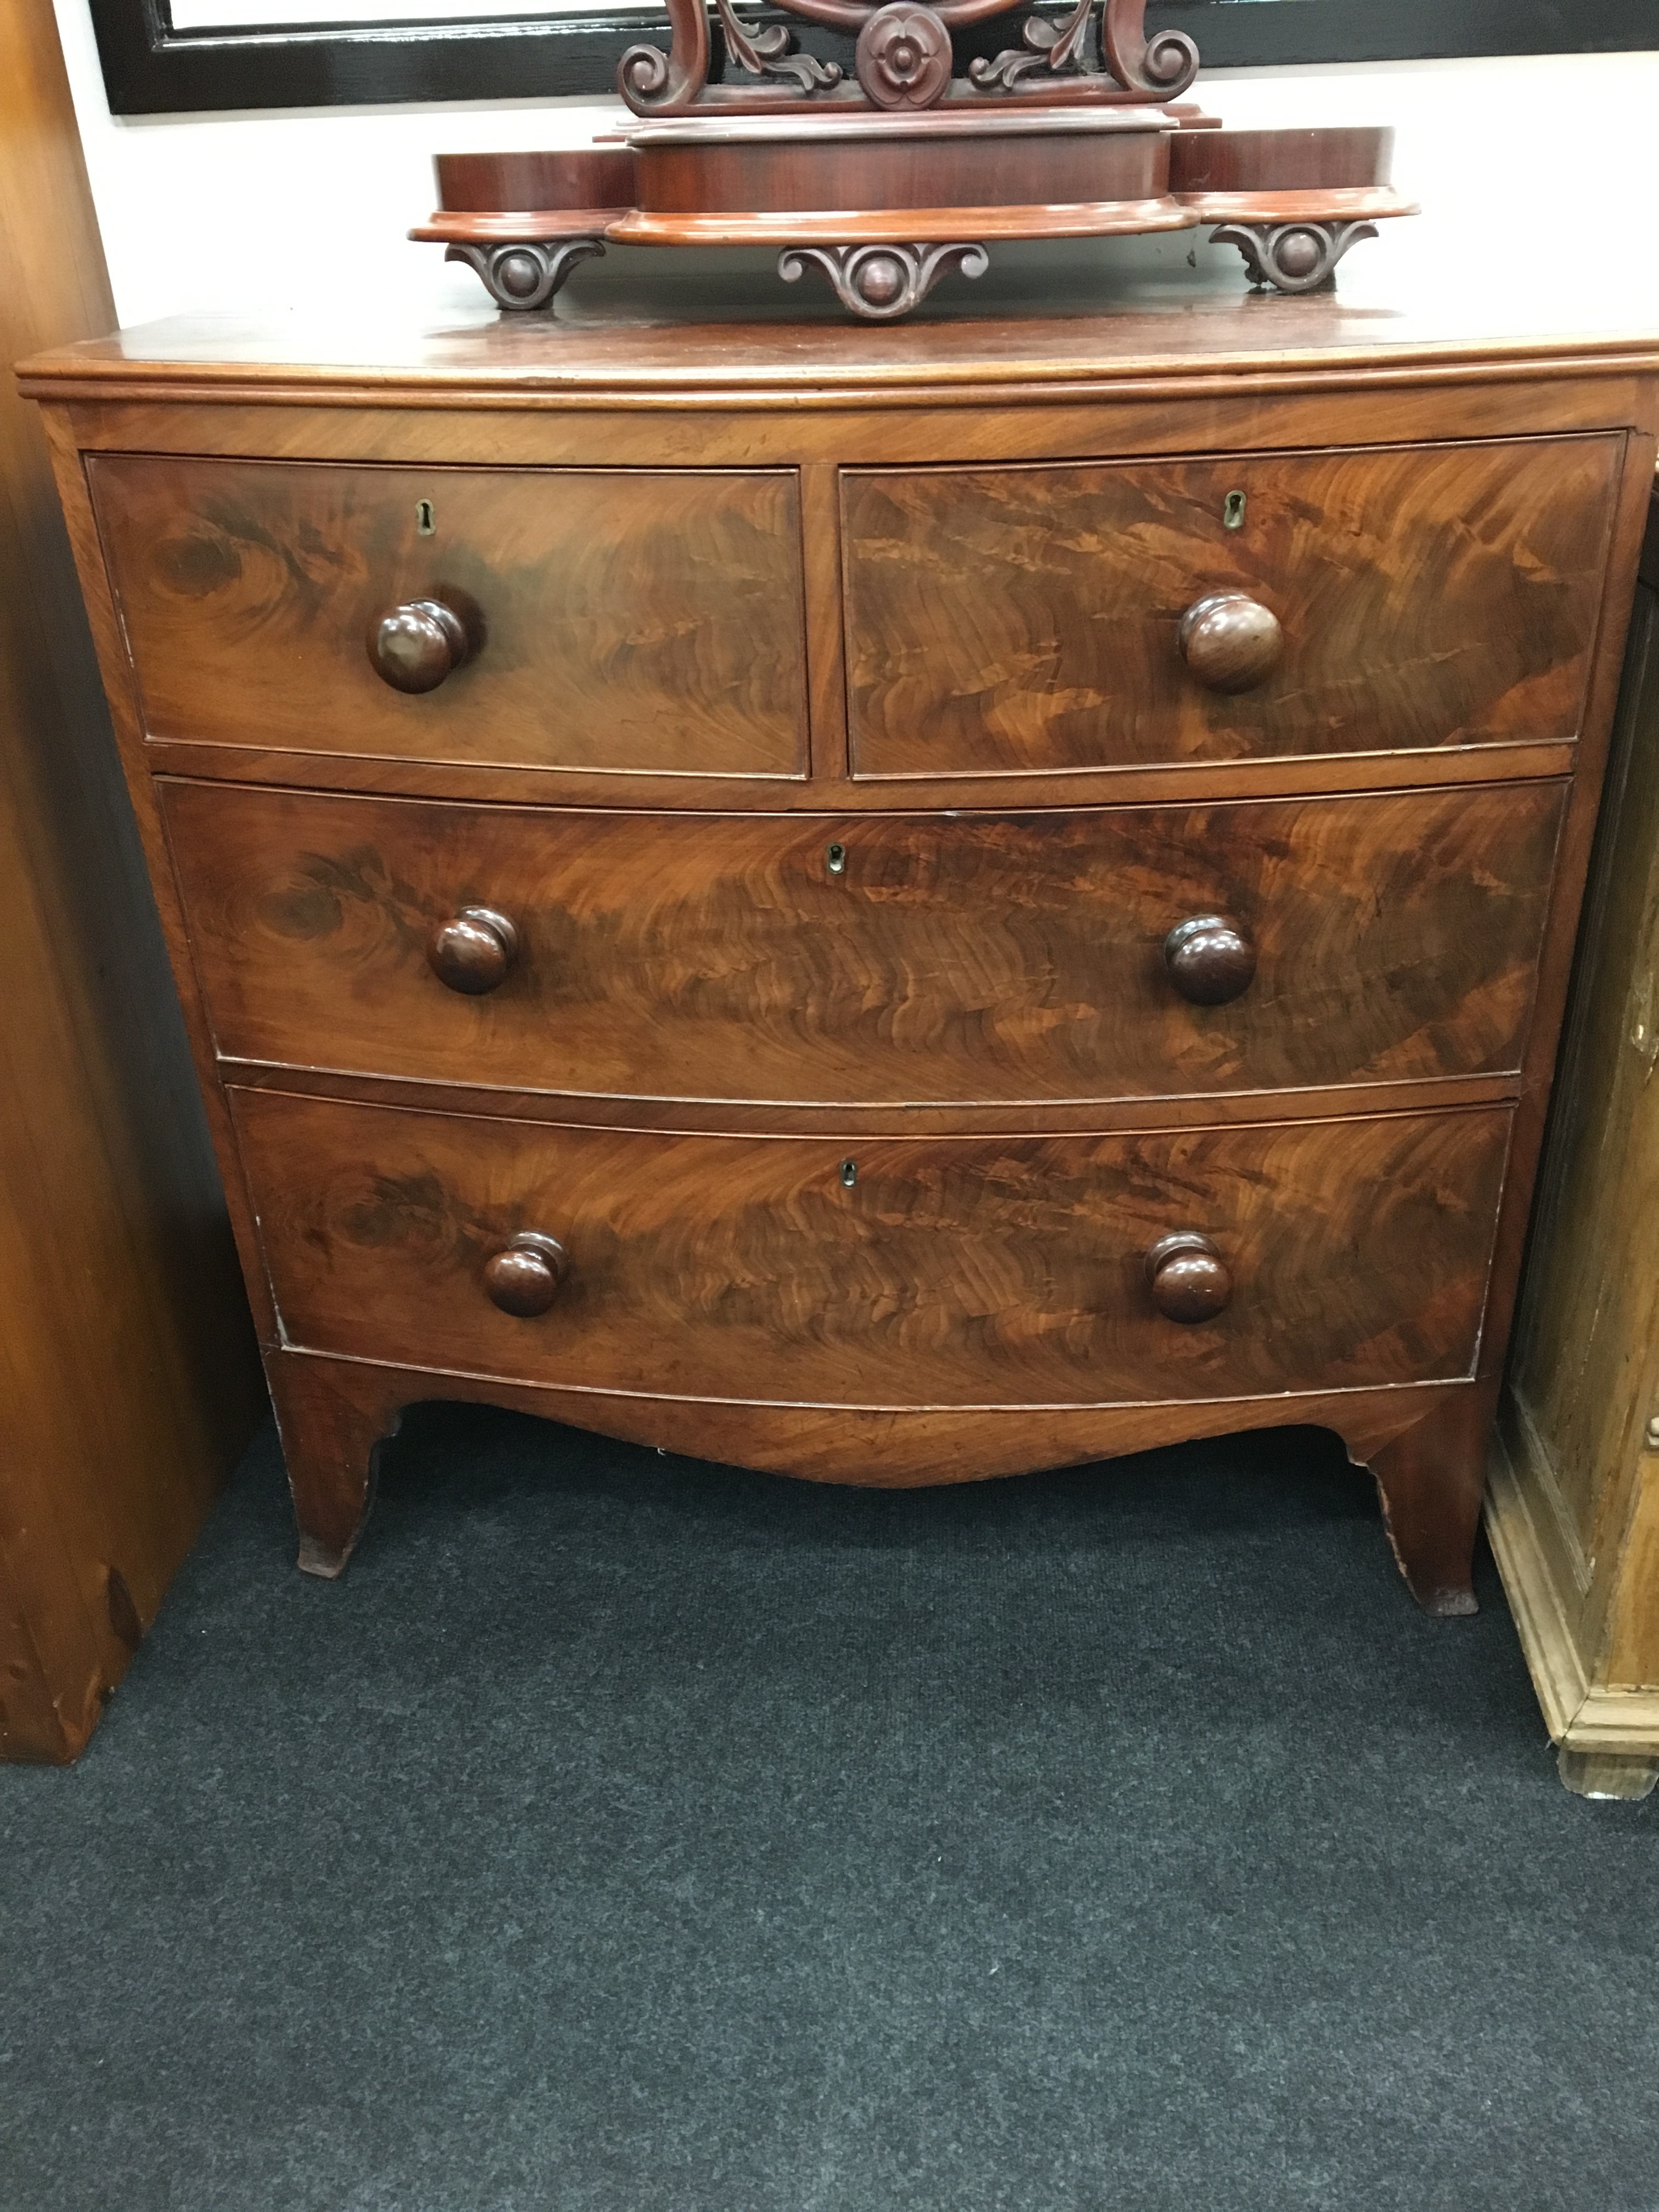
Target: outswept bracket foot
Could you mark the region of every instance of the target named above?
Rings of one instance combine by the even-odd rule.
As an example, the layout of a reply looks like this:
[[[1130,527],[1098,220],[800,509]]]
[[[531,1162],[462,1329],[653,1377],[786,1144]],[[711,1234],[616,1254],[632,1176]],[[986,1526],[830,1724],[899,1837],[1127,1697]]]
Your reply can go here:
[[[279,1352],[267,1355],[267,1371],[299,1533],[298,1564],[301,1571],[323,1578],[336,1579],[343,1571],[360,1537],[371,1504],[380,1447],[396,1432],[407,1398],[407,1379],[397,1370]]]
[[[1333,282],[1338,264],[1355,243],[1379,235],[1375,223],[1360,221],[1316,221],[1303,219],[1291,222],[1224,224],[1211,233],[1212,244],[1235,246],[1242,253],[1251,284],[1293,295],[1312,292]]]
[[[447,245],[445,260],[461,262],[473,269],[498,307],[507,312],[533,312],[548,307],[580,261],[605,254],[605,240],[596,234],[549,240],[514,240],[494,245],[457,240]]]
[[[1472,1580],[1473,1555],[1483,1498],[1486,1447],[1496,1409],[1496,1384],[1483,1383],[1456,1389],[1413,1426],[1372,1454],[1368,1463],[1379,1488],[1386,1528],[1398,1564],[1413,1596],[1425,1613],[1441,1618],[1471,1615],[1480,1610]]]
[[[778,274],[787,283],[797,283],[811,266],[824,273],[843,309],[864,320],[895,320],[913,311],[947,272],[955,268],[970,280],[982,276],[990,264],[984,246],[972,242],[931,244],[873,243],[854,246],[805,246],[786,248],[779,256]]]

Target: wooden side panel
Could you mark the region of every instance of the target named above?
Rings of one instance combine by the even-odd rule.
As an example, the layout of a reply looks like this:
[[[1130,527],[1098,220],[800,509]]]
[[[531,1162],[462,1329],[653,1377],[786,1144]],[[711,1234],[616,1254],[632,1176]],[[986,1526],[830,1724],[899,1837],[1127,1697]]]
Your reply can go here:
[[[1652,1260],[1659,1232],[1659,630],[1651,592],[1639,597],[1625,704],[1630,719],[1616,750],[1564,1060],[1511,1361],[1510,1386],[1524,1410],[1534,1446],[1527,1471],[1541,1492],[1531,1510],[1558,1516],[1577,1551],[1583,1589],[1572,1591],[1586,1666],[1595,1679],[1659,1686],[1659,1605],[1630,1580],[1637,1563],[1626,1548],[1653,1515],[1652,1485],[1644,1481],[1644,1430],[1659,1405],[1659,1273]],[[1603,1648],[1608,1606],[1615,1607],[1613,1648]]]
[[[5,1018],[0,1024],[0,1757],[69,1758],[85,1741],[264,1401],[216,1174],[102,700],[38,415],[5,379],[0,391],[0,939],[8,951]],[[6,0],[0,6],[0,344],[8,361],[41,343],[107,329],[114,319],[51,9]]]
[[[1137,464],[845,472],[843,488],[848,677],[854,771],[865,777],[1034,771],[1326,753],[1575,736],[1581,723],[1623,441],[1589,437]],[[1207,690],[1184,665],[1176,636],[1183,611],[1212,592],[1239,592],[1269,609],[1284,629],[1283,660],[1259,688],[1236,696]],[[1241,526],[1229,529],[1226,502],[1237,492],[1245,499]]]
[[[1609,1630],[1601,1671],[1606,1686],[1612,1690],[1641,1688],[1659,1692],[1659,1451],[1643,1454],[1634,1488],[1634,1498],[1625,1536],[1620,1572],[1610,1609]],[[1658,1736],[1652,1747],[1659,1754]]]
[[[791,776],[805,773],[807,710],[799,500],[794,471],[497,471],[341,467],[119,456],[88,463],[99,523],[138,682],[147,735],[354,756],[612,770]],[[365,643],[372,623],[401,603],[441,599],[465,618],[472,656],[423,695],[395,690],[372,667]]]
[[[1474,1356],[1510,1117],[1506,1109],[1113,1137],[827,1140],[623,1133],[446,1116],[244,1091],[233,1095],[286,1343],[308,1349],[603,1391],[674,1397],[898,1407],[1133,1403],[1451,1380],[1468,1373]],[[1234,1283],[1226,1311],[1198,1327],[1167,1320],[1151,1303],[1145,1255],[1163,1237],[1186,1230],[1211,1238]],[[531,1321],[499,1311],[484,1291],[484,1267],[508,1240],[530,1231],[556,1238],[569,1255],[569,1277],[550,1310]]]
[[[672,817],[431,805],[167,781],[159,787],[220,1051],[244,1060],[515,1089],[620,1097],[853,1104],[1066,1102],[1380,1084],[1516,1072],[1521,1065],[1564,792],[1547,783],[1351,799],[1006,817]],[[1193,1006],[1173,988],[1161,946],[1182,921],[1219,912],[1255,946],[1255,981],[1231,1005]],[[519,933],[518,959],[489,995],[465,997],[439,982],[428,959],[433,933],[469,904],[505,914]]]

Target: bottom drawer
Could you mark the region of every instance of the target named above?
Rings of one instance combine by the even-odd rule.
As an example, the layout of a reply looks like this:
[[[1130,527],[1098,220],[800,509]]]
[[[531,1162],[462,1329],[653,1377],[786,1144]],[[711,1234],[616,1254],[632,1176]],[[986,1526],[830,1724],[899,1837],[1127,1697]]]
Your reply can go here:
[[[511,1379],[643,1395],[883,1407],[1100,1405],[1366,1387],[1466,1376],[1476,1350],[1510,1125],[1508,1109],[1152,1133],[830,1141],[561,1127],[243,1091],[232,1095],[286,1342],[302,1347]],[[526,1233],[557,1241],[567,1269],[544,1312],[501,1311],[490,1292],[528,1304],[554,1288],[559,1249],[502,1249]],[[1174,1234],[1205,1241],[1170,1253],[1154,1284],[1146,1255]],[[1159,1304],[1196,1310],[1227,1302],[1201,1322],[1169,1318]]]

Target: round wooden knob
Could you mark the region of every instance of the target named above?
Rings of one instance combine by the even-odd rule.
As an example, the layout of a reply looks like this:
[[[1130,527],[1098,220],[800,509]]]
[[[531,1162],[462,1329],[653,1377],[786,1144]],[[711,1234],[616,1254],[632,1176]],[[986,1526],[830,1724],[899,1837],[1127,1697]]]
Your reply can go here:
[[[481,995],[494,990],[503,981],[517,958],[520,945],[517,927],[507,916],[486,907],[468,907],[434,928],[428,942],[427,957],[433,972],[446,987],[465,995]]]
[[[378,674],[392,687],[406,693],[417,694],[432,690],[469,657],[470,641],[465,624],[454,611],[441,600],[422,598],[396,606],[371,623],[368,638],[368,656]]]
[[[1164,941],[1163,956],[1170,980],[1179,994],[1194,1005],[1220,1006],[1237,999],[1248,988],[1256,973],[1256,951],[1247,933],[1222,916],[1206,915],[1187,920],[1170,930]]]
[[[1200,1323],[1215,1316],[1230,1304],[1233,1279],[1214,1243],[1197,1232],[1178,1232],[1159,1240],[1146,1255],[1146,1269],[1153,1304],[1166,1318],[1186,1324]]]
[[[1178,633],[1180,648],[1192,673],[1208,689],[1227,694],[1242,693],[1261,684],[1278,665],[1284,651],[1284,634],[1279,620],[1269,609],[1241,593],[1217,592],[1199,599],[1182,615]]]
[[[562,1246],[553,1237],[532,1231],[517,1234],[485,1261],[483,1275],[487,1295],[500,1310],[516,1317],[533,1318],[550,1309],[568,1272],[568,1258]]]

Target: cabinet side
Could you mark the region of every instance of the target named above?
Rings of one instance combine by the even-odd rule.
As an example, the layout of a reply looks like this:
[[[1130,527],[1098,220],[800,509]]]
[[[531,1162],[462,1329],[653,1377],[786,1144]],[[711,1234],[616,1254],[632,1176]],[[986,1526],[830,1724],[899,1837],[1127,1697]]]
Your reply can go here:
[[[78,1752],[150,1621],[221,1481],[263,1411],[263,1393],[216,1171],[98,676],[40,419],[6,379],[0,408],[0,929],[9,956],[7,1014],[0,1030],[0,1757],[63,1759]],[[7,0],[0,7],[0,337],[7,359],[108,329],[115,320],[52,11]]]
[[[1571,1022],[1563,1054],[1502,1416],[1503,1462],[1493,1481],[1493,1538],[1553,1733],[1570,1736],[1583,1701],[1607,1688],[1659,1686],[1659,1595],[1640,1588],[1639,1562],[1659,1555],[1659,1493],[1645,1433],[1659,1406],[1659,1281],[1650,1261],[1659,1227],[1659,523],[1650,520],[1602,817],[1577,957]]]

